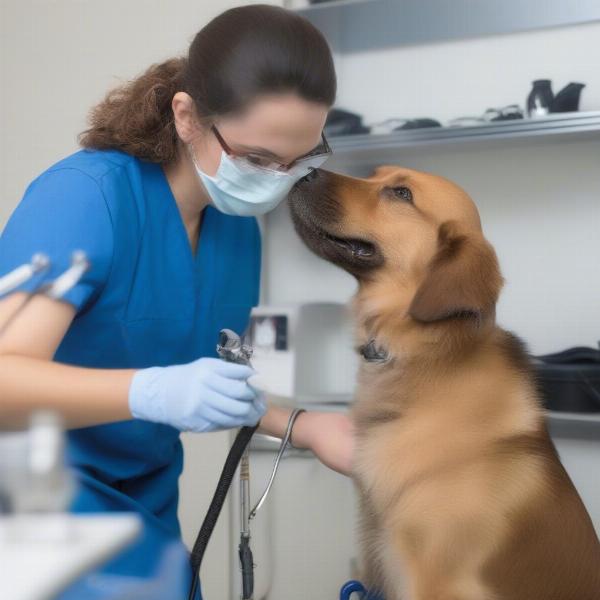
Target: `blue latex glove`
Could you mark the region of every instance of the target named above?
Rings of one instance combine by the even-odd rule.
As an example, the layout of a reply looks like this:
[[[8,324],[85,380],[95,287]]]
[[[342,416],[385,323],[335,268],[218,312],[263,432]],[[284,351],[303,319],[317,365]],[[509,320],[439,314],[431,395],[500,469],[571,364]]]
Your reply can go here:
[[[247,383],[247,379],[256,373],[251,367],[227,362],[216,358],[204,357],[187,364],[164,367],[153,367],[140,370],[134,374],[129,391],[129,408],[134,418],[171,425],[182,431],[205,432],[256,424],[266,411],[266,406],[260,393]]]

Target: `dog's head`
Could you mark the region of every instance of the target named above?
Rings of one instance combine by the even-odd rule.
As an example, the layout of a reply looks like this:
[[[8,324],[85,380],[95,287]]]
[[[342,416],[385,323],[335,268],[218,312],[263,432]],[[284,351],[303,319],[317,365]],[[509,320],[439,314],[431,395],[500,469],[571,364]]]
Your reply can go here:
[[[459,324],[478,328],[495,316],[495,306],[502,283],[495,251],[483,236],[479,215],[474,203],[460,187],[438,176],[398,167],[380,166],[368,179],[348,177],[319,169],[295,185],[289,197],[293,222],[298,233],[310,249],[323,258],[341,267],[356,277],[359,283],[358,303],[362,303],[364,318],[389,319],[421,325]]]

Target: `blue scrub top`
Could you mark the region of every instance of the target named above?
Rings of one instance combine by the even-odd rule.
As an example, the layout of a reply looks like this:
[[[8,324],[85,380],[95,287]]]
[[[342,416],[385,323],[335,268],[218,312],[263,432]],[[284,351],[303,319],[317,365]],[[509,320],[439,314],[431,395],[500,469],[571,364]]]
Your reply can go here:
[[[60,161],[36,178],[29,186],[0,237],[0,276],[31,259],[32,254],[43,251],[52,260],[52,268],[43,278],[53,278],[68,268],[73,250],[84,250],[92,264],[89,273],[64,297],[78,311],[54,357],[54,361],[85,367],[112,369],[149,367],[185,363],[204,356],[214,356],[219,329],[226,327],[241,333],[246,329],[251,307],[258,303],[260,268],[260,235],[255,218],[228,216],[209,206],[204,209],[197,253],[193,253],[175,200],[161,166],[138,159],[120,151],[96,151],[82,150]],[[72,508],[75,512],[136,511],[145,519],[143,539],[105,567],[110,573],[144,576],[153,572],[162,547],[181,535],[177,518],[178,480],[184,460],[179,433],[174,427],[137,420],[132,420],[68,431],[67,457],[77,473],[80,486]],[[32,289],[41,281],[38,277],[22,289]],[[207,482],[211,490],[215,482]]]

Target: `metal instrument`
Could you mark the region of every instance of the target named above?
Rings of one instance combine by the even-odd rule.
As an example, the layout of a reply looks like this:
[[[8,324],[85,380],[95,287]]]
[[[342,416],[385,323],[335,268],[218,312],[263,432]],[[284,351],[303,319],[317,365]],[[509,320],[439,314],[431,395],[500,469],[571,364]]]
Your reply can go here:
[[[250,546],[250,476],[248,447],[246,447],[240,461],[240,497],[241,527],[239,549],[239,554],[242,577],[242,600],[253,600],[254,574],[254,568],[252,552]],[[243,344],[239,336],[230,329],[223,329],[220,333],[219,343],[217,345],[217,352],[223,360],[240,364],[250,365],[250,358],[252,354],[252,347]]]
[[[27,296],[8,318],[4,323],[0,324],[0,336],[4,333],[35,296],[44,295],[50,298],[59,300],[78,283],[86,271],[90,268],[90,264],[85,253],[81,251],[75,251],[72,255],[70,267],[54,280],[49,282],[41,281]],[[48,258],[41,254],[36,254],[32,259],[31,263],[17,268],[0,280],[0,285],[6,293],[17,291],[19,287],[32,278],[35,274],[47,269],[50,265]],[[4,295],[0,292],[0,298]]]
[[[6,275],[0,278],[0,297],[12,292],[41,272],[49,268],[50,262],[47,256],[38,252],[32,258],[30,263],[18,267]]]

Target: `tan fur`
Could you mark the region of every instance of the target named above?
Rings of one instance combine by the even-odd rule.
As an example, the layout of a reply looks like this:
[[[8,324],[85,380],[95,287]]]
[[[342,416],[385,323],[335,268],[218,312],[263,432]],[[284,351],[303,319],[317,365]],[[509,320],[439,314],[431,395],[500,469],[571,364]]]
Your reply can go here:
[[[373,339],[390,354],[388,362],[362,362],[352,415],[358,432],[354,471],[359,494],[365,583],[383,592],[386,600],[600,600],[600,545],[587,512],[559,459],[547,432],[528,357],[520,339],[496,325],[495,306],[503,282],[494,250],[483,236],[476,206],[461,188],[439,177],[394,167],[382,167],[370,179],[356,179],[321,171],[319,180],[297,190],[290,200],[298,231],[313,250],[358,275],[359,289],[353,303],[358,345]],[[384,259],[376,268],[356,270],[351,259],[339,258],[313,230],[344,238],[364,239],[375,243]],[[389,190],[400,185],[411,188],[413,204],[392,199]]]

